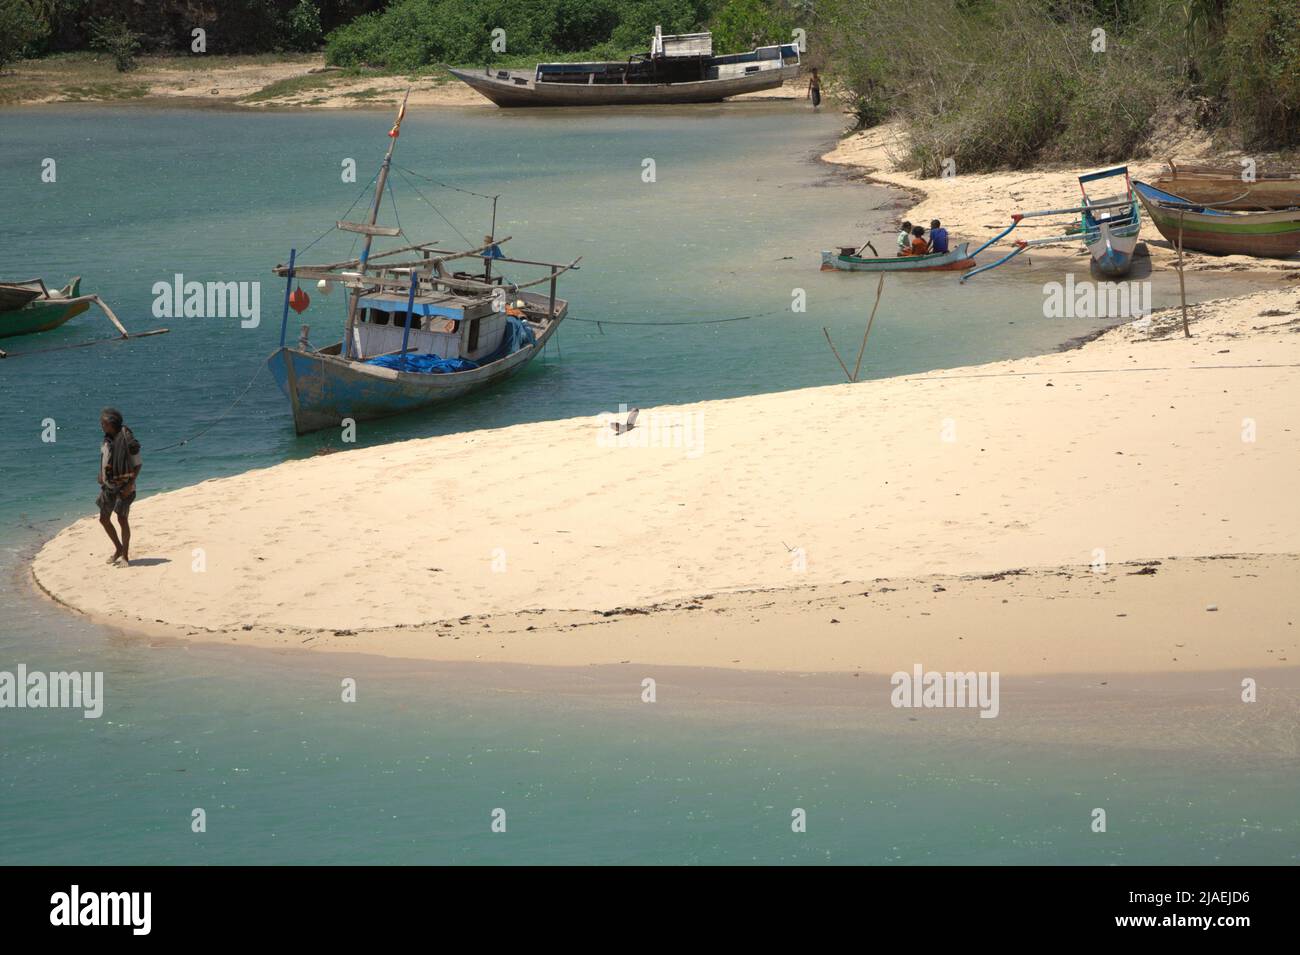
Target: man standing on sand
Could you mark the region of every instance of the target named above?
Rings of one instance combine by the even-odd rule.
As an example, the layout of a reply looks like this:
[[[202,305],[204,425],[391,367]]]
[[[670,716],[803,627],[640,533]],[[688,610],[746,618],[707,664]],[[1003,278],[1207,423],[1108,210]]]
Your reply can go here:
[[[100,421],[104,436],[101,446],[101,462],[98,478],[101,489],[97,501],[100,512],[100,521],[115,547],[115,552],[107,562],[114,565],[120,560],[128,566],[130,537],[129,510],[136,496],[136,479],[141,469],[140,445],[129,428],[124,425],[121,412],[113,408],[104,408]],[[121,531],[120,540],[111,520],[114,511],[118,515]]]

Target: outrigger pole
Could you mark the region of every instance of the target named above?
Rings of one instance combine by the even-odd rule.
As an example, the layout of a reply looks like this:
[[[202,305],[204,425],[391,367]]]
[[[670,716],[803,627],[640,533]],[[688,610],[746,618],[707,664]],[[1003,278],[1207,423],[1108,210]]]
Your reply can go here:
[[[1010,225],[971,253],[970,258],[975,258],[981,252],[1000,241],[1019,225],[1022,220],[1028,218],[1072,214],[1111,208],[1130,207],[1133,201],[1127,200],[1093,204],[1066,208],[1042,210],[1014,214]],[[995,268],[1032,247],[1066,241],[1077,238],[1083,230],[1079,230],[1056,237],[1016,242],[1017,249],[992,263],[974,268],[964,273],[960,279],[962,283],[977,274]]]

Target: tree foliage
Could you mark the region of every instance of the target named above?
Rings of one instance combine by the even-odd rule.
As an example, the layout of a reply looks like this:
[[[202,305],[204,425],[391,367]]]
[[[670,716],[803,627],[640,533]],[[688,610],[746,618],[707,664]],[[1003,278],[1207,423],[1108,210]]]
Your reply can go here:
[[[49,34],[50,27],[42,5],[38,0],[0,0],[0,69],[26,54],[32,46]]]
[[[928,0],[925,17],[916,16],[916,7],[887,0],[819,0],[809,45],[827,60],[831,78],[865,126],[893,116],[903,120],[914,162],[935,175],[946,157],[966,172],[1054,159],[1085,165],[1137,156],[1160,118],[1183,102],[1197,102],[1201,115],[1227,114],[1244,141],[1275,146],[1297,145],[1300,132],[1300,0]]]
[[[386,9],[355,20],[329,34],[326,58],[335,65],[368,65],[394,69],[413,70],[441,63],[480,63],[496,58],[492,48],[493,30],[505,31],[505,55],[570,54],[591,50],[622,51],[647,49],[655,24],[662,25],[666,33],[689,32],[707,18],[707,0],[395,0]]]

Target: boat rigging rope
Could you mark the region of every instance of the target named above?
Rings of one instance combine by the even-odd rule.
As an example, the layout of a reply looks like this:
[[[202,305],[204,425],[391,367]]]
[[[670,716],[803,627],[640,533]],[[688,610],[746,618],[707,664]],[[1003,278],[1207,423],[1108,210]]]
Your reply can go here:
[[[409,240],[410,237],[405,235],[401,225],[400,218],[391,181],[387,184],[387,188],[392,206],[396,225],[401,235]]]
[[[361,199],[367,194],[377,178],[378,174],[377,172],[353,202],[343,214],[343,219],[346,219],[348,215]],[[328,235],[336,230],[338,226],[331,226],[302,250],[304,253],[310,249]]]
[[[501,195],[486,195],[450,185],[399,166],[393,166],[403,172],[447,189],[485,199],[498,199]]]
[[[469,247],[475,244],[463,235],[453,222],[446,217],[408,178],[407,185],[430,206],[430,207]],[[402,167],[394,167],[405,176],[406,172]]]
[[[258,370],[245,388],[240,394],[223,413],[195,434],[178,442],[154,449],[153,453],[169,450],[182,447],[201,436],[227,417],[248,393],[261,374],[263,366],[259,365]]]
[[[762,313],[717,319],[713,319],[678,321],[615,321],[569,317],[564,321],[595,324],[602,333],[604,325],[619,326],[697,326],[729,323],[767,317],[772,315],[786,313],[790,309],[780,309]]]

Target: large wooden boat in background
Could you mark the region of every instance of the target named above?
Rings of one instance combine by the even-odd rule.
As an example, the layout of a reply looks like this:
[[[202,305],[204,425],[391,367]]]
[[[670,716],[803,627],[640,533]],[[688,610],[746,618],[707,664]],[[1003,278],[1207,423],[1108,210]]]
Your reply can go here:
[[[1189,201],[1186,197],[1166,192],[1144,182],[1135,182],[1134,186],[1143,205],[1162,236],[1172,244],[1178,245],[1180,232],[1183,248],[1220,255],[1239,254],[1261,257],[1287,258],[1300,251],[1300,208],[1266,211],[1246,211],[1219,209]]]
[[[1256,170],[1257,174],[1248,179],[1243,178],[1244,171],[1241,167],[1184,164],[1168,160],[1168,170],[1153,180],[1152,185],[1162,191],[1196,203],[1209,204],[1223,210],[1275,210],[1300,206],[1300,172],[1276,169]]]
[[[533,70],[483,69],[450,69],[451,73],[501,107],[601,106],[714,102],[746,93],[776,88],[799,75],[800,53],[796,43],[762,47],[746,53],[713,55],[711,33],[664,36],[657,26],[650,53],[638,54],[622,62],[540,63]]]
[[[322,265],[298,265],[292,253],[288,264],[277,265],[274,273],[287,278],[280,345],[266,360],[273,377],[290,402],[296,432],[300,434],[338,426],[343,422],[377,419],[448,401],[500,382],[520,371],[540,352],[567,314],[567,303],[556,296],[558,275],[577,267],[577,259],[566,265],[509,258],[500,249],[510,238],[488,236],[480,248],[448,250],[427,242],[412,243],[373,254],[374,237],[402,235],[400,228],[376,224],[405,107],[404,101],[379,173],[368,222],[336,222],[337,229],[365,236],[359,257]],[[347,316],[343,340],[316,350],[309,345],[306,325],[297,346],[286,343],[289,307],[300,311],[310,303],[306,293],[292,288],[296,280],[315,280],[326,293],[336,284],[348,290]],[[549,275],[527,282],[508,282],[499,269],[514,265],[549,269]],[[547,294],[525,290],[549,282]],[[470,268],[455,272],[457,265],[467,263]]]

